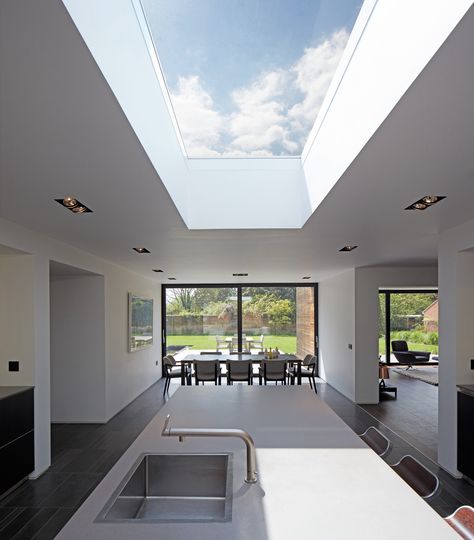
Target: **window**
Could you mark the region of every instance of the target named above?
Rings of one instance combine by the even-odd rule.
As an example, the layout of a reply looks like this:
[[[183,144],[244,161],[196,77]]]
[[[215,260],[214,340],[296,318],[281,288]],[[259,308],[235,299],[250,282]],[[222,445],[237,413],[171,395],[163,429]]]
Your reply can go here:
[[[292,0],[225,0],[140,0],[167,86],[179,129],[188,157],[254,157],[299,156],[311,130],[362,5],[362,0]]]
[[[197,351],[248,352],[256,353],[262,350],[278,348],[282,352],[303,357],[307,354],[314,354],[317,332],[317,286],[283,285],[222,286],[215,285],[203,286],[175,286],[163,285],[163,318],[165,325],[163,336],[163,349],[168,354],[190,349]]]
[[[407,342],[409,350],[426,351],[437,357],[438,351],[438,295],[436,290],[390,290],[384,290],[379,292],[379,354],[384,362],[387,357],[387,351],[391,351],[391,341],[398,340],[403,340]],[[390,354],[388,363],[396,362],[395,358]]]

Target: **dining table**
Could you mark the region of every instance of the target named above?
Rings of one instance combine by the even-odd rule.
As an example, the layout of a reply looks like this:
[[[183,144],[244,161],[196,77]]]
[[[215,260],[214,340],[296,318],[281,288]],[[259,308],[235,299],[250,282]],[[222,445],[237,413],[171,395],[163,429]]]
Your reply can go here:
[[[255,365],[259,365],[264,360],[273,361],[270,359],[266,359],[264,354],[235,353],[233,354],[229,353],[223,354],[209,352],[205,354],[197,353],[189,353],[182,358],[176,360],[181,366],[181,384],[186,386],[186,366],[190,366],[194,363],[201,361],[218,360],[220,364],[225,364],[229,361],[250,361]],[[296,365],[297,371],[297,384],[301,386],[301,368],[302,360],[295,355],[291,354],[280,354],[275,358],[273,360],[283,360],[289,363]]]

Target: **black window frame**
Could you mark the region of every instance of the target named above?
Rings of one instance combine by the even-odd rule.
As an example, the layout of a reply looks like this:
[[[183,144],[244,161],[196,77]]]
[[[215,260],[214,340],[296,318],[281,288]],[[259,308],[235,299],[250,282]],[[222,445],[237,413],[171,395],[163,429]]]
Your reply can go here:
[[[439,294],[438,288],[414,289],[389,289],[385,288],[383,289],[379,289],[378,294],[385,294],[385,361],[386,365],[398,365],[398,362],[391,362],[391,341],[390,337],[391,331],[390,325],[391,305],[391,294]],[[432,362],[433,366],[437,364],[437,362]]]
[[[242,352],[242,289],[249,287],[294,287],[298,288],[305,287],[313,287],[314,291],[314,355],[318,358],[319,338],[318,330],[319,316],[319,307],[318,282],[311,282],[309,283],[242,283],[238,284],[234,283],[221,283],[191,284],[187,283],[183,284],[179,284],[175,283],[171,284],[162,284],[161,313],[161,330],[162,356],[166,355],[166,290],[176,288],[232,288],[237,289],[237,323],[238,345],[238,350]]]

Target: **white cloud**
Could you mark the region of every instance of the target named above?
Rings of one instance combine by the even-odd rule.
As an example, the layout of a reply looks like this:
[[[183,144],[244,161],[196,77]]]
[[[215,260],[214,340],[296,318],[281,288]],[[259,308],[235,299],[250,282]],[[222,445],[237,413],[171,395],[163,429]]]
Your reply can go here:
[[[216,157],[221,153],[215,149],[219,144],[224,123],[224,118],[215,110],[212,98],[202,85],[198,76],[179,77],[177,91],[171,94],[172,102],[186,149],[189,155],[207,157]]]
[[[335,32],[327,39],[315,47],[307,48],[297,62],[286,68],[262,73],[248,85],[230,92],[236,109],[225,115],[217,111],[211,95],[205,90],[198,76],[181,77],[178,82],[177,91],[171,94],[172,101],[188,155],[192,157],[263,157],[282,154],[296,155],[300,153],[320,108],[349,36],[347,30],[343,29]]]
[[[304,132],[305,139],[313,125],[328,89],[333,76],[347,43],[349,36],[347,30],[343,29],[335,33],[329,38],[316,47],[306,49],[303,55],[293,67],[292,71],[295,75],[295,85],[304,96],[303,100],[291,107],[288,112],[293,134]]]

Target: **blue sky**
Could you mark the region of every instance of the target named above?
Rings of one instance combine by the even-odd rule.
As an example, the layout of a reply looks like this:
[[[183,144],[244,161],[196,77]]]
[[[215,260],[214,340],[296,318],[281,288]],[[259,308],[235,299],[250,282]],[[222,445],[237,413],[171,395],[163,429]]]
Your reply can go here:
[[[142,0],[167,83],[187,152],[190,157],[256,155],[299,155],[328,85],[361,7],[361,0]]]

